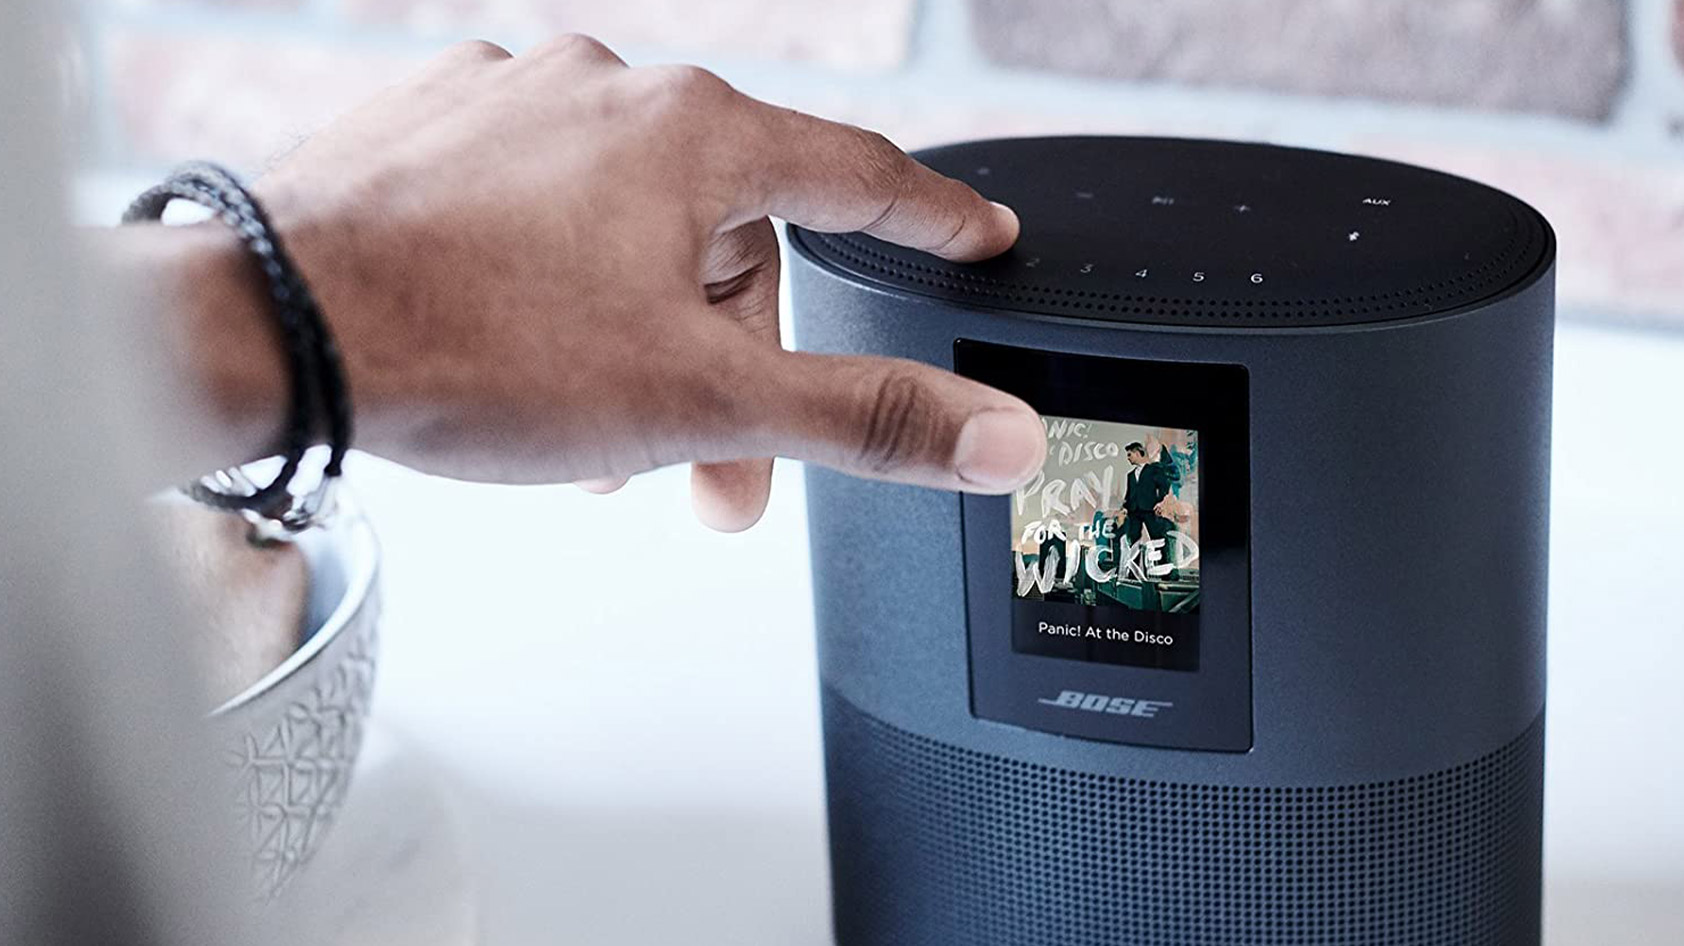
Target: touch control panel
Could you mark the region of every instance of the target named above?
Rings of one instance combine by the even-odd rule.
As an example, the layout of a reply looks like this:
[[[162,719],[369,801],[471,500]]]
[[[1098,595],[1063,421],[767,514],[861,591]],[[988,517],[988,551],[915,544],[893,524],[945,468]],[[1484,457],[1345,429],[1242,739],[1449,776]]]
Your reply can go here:
[[[1379,160],[1275,147],[1166,139],[1066,138],[973,143],[921,152],[919,160],[1016,209],[1024,225],[1017,247],[992,260],[960,265],[859,235],[793,232],[814,254],[866,279],[974,305],[1119,321],[1240,327],[1374,322],[1430,314],[1482,301],[1520,282],[1548,257],[1549,232],[1534,210],[1497,190],[1449,175]]]

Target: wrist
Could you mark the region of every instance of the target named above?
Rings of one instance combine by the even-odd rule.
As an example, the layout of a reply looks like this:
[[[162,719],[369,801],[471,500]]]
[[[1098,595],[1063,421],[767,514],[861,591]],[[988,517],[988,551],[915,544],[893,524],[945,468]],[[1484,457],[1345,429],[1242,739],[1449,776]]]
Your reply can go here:
[[[258,180],[251,188],[263,206],[279,239],[319,307],[322,318],[336,342],[344,378],[356,405],[357,446],[378,453],[392,435],[392,429],[425,393],[408,373],[422,340],[396,337],[404,307],[419,304],[414,294],[402,291],[410,284],[401,278],[394,284],[391,264],[370,252],[376,242],[349,224],[358,216],[351,208],[380,203],[346,193],[331,181],[294,181],[270,175]]]
[[[115,272],[133,298],[143,300],[164,328],[178,376],[203,416],[210,419],[242,461],[270,451],[285,418],[288,377],[284,355],[269,310],[264,280],[233,232],[215,220],[186,226],[140,224],[89,233],[97,257],[113,263]]]
[[[261,203],[236,174],[211,162],[194,162],[180,166],[167,179],[137,196],[122,217],[125,224],[160,222],[172,204],[183,200],[211,210],[216,220],[230,229],[264,283],[276,342],[283,354],[288,392],[285,424],[273,443],[283,462],[275,476],[261,484],[249,482],[235,471],[196,480],[182,488],[194,500],[214,508],[243,514],[251,521],[253,541],[281,541],[316,524],[331,506],[332,491],[355,432],[350,400],[338,348],[317,301]],[[151,234],[156,252],[170,256],[173,266],[162,266],[160,296],[171,302],[189,328],[200,326],[205,307],[227,300],[235,311],[248,308],[253,295],[243,282],[231,280],[224,247],[167,231]],[[235,427],[246,420],[250,372],[236,371],[232,385],[218,368],[248,368],[258,362],[221,359],[226,332],[205,343],[185,346],[193,373],[200,381],[200,402],[218,406]],[[311,445],[324,442],[330,447],[317,484],[302,493],[292,488]],[[249,326],[237,320],[227,323],[235,339],[251,341]]]

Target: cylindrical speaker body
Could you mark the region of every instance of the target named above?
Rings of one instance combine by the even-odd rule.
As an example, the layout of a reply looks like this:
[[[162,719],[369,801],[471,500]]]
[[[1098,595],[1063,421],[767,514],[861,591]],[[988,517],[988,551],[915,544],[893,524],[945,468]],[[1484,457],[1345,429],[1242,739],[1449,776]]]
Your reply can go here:
[[[1025,222],[1020,247],[983,267],[949,264],[861,239],[792,230],[796,339],[803,350],[905,357],[971,375],[1021,395],[1048,418],[1048,474],[1013,497],[969,497],[809,470],[808,495],[826,745],[836,937],[843,946],[966,944],[973,946],[1164,946],[1254,944],[1533,946],[1538,942],[1554,242],[1546,223],[1522,203],[1469,182],[1387,163],[1258,146],[1120,139],[1054,139],[954,146],[924,159],[1017,207]]]

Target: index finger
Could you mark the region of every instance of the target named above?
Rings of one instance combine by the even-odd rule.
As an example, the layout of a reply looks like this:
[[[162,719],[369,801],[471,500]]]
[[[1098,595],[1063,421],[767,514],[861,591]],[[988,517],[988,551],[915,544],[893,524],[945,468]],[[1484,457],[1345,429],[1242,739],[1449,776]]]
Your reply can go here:
[[[960,262],[990,258],[1008,249],[1017,239],[1020,221],[1010,208],[988,201],[966,184],[935,172],[906,154],[881,134],[756,101],[756,120],[765,133],[764,153],[750,158],[756,165],[758,205],[742,209],[756,215],[773,215],[818,232],[860,232]]]

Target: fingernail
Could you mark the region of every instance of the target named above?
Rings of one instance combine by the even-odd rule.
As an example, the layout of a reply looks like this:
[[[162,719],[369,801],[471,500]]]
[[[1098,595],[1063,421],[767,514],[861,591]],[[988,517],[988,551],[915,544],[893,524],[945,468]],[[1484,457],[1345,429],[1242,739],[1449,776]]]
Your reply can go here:
[[[966,421],[958,436],[954,458],[956,473],[965,482],[982,490],[1004,492],[1015,488],[1028,480],[1043,462],[1045,453],[1045,431],[1037,416],[1024,411],[1009,409],[991,409],[978,413]]]
[[[1014,210],[1001,203],[990,201],[996,212],[998,218],[1003,229],[1009,230],[1015,236],[1020,231],[1020,221]]]

